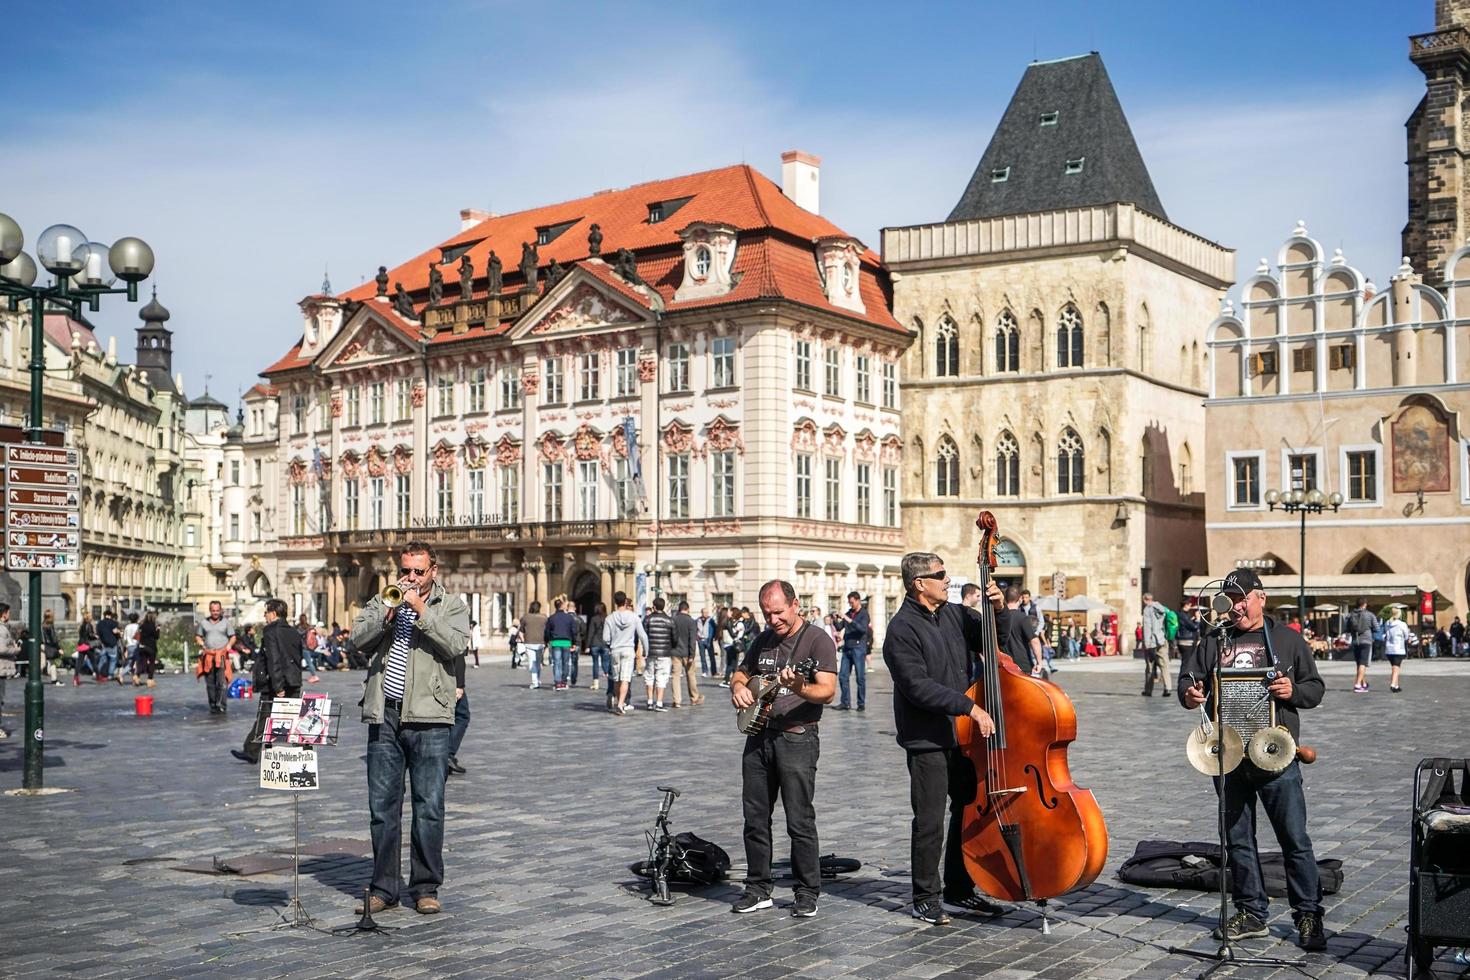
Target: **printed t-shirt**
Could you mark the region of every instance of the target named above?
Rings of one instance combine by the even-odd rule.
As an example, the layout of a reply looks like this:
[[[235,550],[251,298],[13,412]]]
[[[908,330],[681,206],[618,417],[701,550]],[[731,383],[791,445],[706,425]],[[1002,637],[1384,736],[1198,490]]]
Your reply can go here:
[[[783,668],[810,658],[817,660],[816,671],[836,674],[837,668],[836,647],[826,632],[806,625],[790,636],[783,639],[770,629],[762,630],[744,656],[741,669],[747,676],[774,674]],[[809,701],[784,686],[773,703],[766,730],[776,732],[796,726],[816,724],[822,716],[822,705]]]

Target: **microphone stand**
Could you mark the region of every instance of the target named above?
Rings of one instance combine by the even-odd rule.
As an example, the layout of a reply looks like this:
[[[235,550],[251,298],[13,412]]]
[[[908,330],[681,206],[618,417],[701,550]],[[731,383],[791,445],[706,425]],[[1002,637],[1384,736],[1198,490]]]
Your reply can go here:
[[[1168,952],[1210,962],[1210,966],[1197,976],[1201,980],[1226,967],[1250,966],[1298,968],[1300,964],[1289,960],[1267,957],[1237,957],[1227,931],[1229,853],[1226,822],[1225,789],[1226,772],[1224,768],[1222,707],[1219,696],[1223,676],[1224,646],[1228,636],[1228,627],[1223,627],[1223,619],[1212,626],[1210,632],[1216,639],[1216,660],[1211,676],[1216,694],[1213,718],[1216,739],[1220,742],[1217,753],[1217,831],[1221,857],[1218,920],[1220,944],[1214,953],[1174,946],[1168,947]],[[1240,764],[1249,764],[1249,760],[1243,758]],[[1232,638],[1229,645],[1233,651],[1234,643]]]

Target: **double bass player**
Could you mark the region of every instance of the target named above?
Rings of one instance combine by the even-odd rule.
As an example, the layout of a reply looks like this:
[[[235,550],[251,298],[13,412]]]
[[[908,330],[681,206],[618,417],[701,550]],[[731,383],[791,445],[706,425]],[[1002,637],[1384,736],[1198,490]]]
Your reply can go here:
[[[901,572],[905,596],[902,606],[888,624],[882,655],[894,681],[894,707],[897,741],[906,750],[913,818],[911,833],[912,917],[936,926],[951,922],[945,906],[959,914],[997,915],[1006,909],[979,895],[967,869],[960,843],[963,808],[976,799],[977,774],[956,740],[954,717],[968,717],[982,736],[988,737],[996,730],[989,714],[969,697],[971,652],[981,648],[982,619],[972,610],[946,602],[949,576],[936,553],[914,552],[902,557]],[[991,582],[988,598],[998,609],[1004,603],[998,588]],[[947,835],[945,829],[945,798],[951,803]],[[940,873],[941,850],[945,861],[942,883]]]

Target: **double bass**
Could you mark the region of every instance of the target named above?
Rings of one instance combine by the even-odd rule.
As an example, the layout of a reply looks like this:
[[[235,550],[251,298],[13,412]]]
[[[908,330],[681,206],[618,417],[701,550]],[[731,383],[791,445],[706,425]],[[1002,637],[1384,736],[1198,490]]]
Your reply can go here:
[[[1040,903],[1089,885],[1101,871],[1107,857],[1108,837],[1104,819],[1092,792],[1074,785],[1068,766],[1067,747],[1077,736],[1075,707],[1058,686],[1023,672],[999,647],[995,613],[986,597],[982,604],[981,678],[967,693],[992,717],[996,729],[990,738],[983,737],[969,716],[956,719],[956,739],[975,769],[978,787],[976,798],[964,811],[961,840],[965,864],[977,888],[999,899]],[[981,533],[978,583],[985,597],[995,567],[996,519],[985,510],[976,521]]]

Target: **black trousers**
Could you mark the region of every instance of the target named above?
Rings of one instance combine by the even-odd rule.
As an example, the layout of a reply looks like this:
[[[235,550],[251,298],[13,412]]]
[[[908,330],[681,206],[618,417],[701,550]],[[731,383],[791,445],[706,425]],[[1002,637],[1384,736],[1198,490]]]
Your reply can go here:
[[[815,726],[809,726],[803,733],[765,732],[747,738],[742,759],[742,793],[744,824],[744,842],[747,862],[746,889],[769,897],[773,891],[772,862],[772,816],[778,794],[785,812],[788,835],[791,841],[791,859],[796,895],[820,893],[819,845],[814,806],[815,779],[819,754],[819,741]]]
[[[452,759],[456,757],[469,725],[471,716],[467,689],[464,694],[456,701],[454,721],[451,731],[449,747],[449,757]]]
[[[270,716],[274,699],[268,688],[259,689],[267,692],[259,696],[255,719],[245,738],[243,752],[254,762],[258,762],[261,749],[261,740]],[[300,696],[300,687],[288,688],[283,696],[292,698]]]
[[[961,847],[961,828],[964,808],[975,800],[978,787],[973,766],[958,747],[925,751],[910,751],[907,757],[913,815],[911,838],[911,873],[913,902],[917,904],[938,899],[956,901],[975,895],[975,888],[964,863]],[[946,842],[945,808],[946,799],[950,809]],[[943,883],[941,887],[940,869],[941,851],[944,859]]]
[[[228,685],[225,679],[225,671],[223,667],[216,667],[205,672],[204,677],[210,708],[226,709],[228,696]]]

